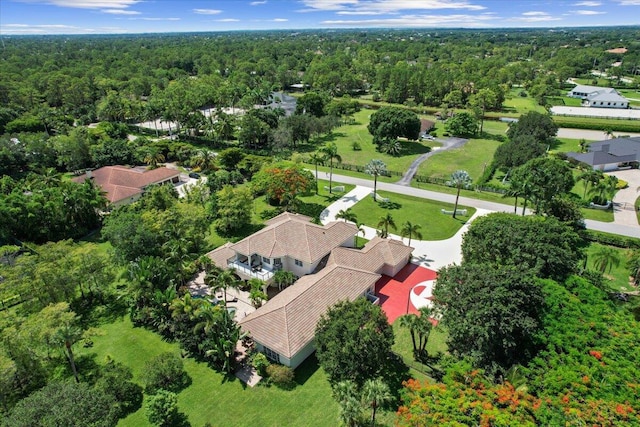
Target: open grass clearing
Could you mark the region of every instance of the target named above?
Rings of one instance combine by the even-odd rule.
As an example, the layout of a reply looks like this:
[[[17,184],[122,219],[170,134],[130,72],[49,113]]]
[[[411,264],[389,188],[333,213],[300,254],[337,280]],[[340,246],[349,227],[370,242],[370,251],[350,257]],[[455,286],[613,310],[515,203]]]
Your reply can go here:
[[[454,149],[442,152],[434,155],[421,164],[418,170],[418,175],[443,178],[448,179],[454,171],[462,169],[467,171],[474,181],[478,179],[482,175],[484,168],[492,162],[494,153],[497,148],[501,143],[495,140],[483,139],[470,139],[464,146]]]
[[[458,209],[467,209],[467,216],[458,215],[455,220],[451,215],[442,214],[440,209],[453,210],[453,204],[423,199],[379,190],[379,195],[389,199],[393,208],[388,209],[381,206],[379,202],[374,202],[372,197],[365,198],[350,209],[356,214],[359,222],[376,229],[381,217],[391,214],[397,227],[397,231],[390,228],[389,232],[393,234],[400,234],[403,224],[409,221],[413,224],[419,224],[421,228],[422,240],[443,240],[452,237],[466,222],[475,212],[475,208],[458,206]]]
[[[608,287],[615,291],[629,291],[636,290],[636,288],[630,285],[629,276],[629,271],[625,264],[630,250],[626,249],[613,247],[618,254],[620,262],[618,266],[612,266],[611,271],[607,270],[604,274],[606,283]],[[589,246],[586,251],[588,268],[595,270],[594,263],[595,259],[594,254],[605,245],[593,242]]]
[[[380,159],[386,164],[388,170],[405,171],[417,156],[431,151],[432,143],[428,144],[421,141],[401,141],[402,149],[400,155],[394,156],[377,151],[376,146],[373,142],[373,138],[367,128],[373,110],[364,109],[354,115],[354,123],[340,126],[329,136],[322,138],[322,142],[333,142],[337,145],[338,153],[341,157],[343,163],[355,165],[364,165],[373,159]],[[359,143],[360,150],[354,150],[353,143]]]
[[[201,426],[208,422],[213,425],[236,426],[258,425],[265,426],[335,426],[338,422],[339,407],[332,398],[329,384],[323,371],[318,366],[315,358],[311,357],[296,370],[296,388],[288,391],[260,385],[250,389],[234,377],[227,377],[212,370],[204,363],[197,362],[190,358],[184,358],[185,368],[193,383],[178,394],[180,411],[186,414],[192,426]],[[96,363],[103,363],[107,356],[130,367],[133,372],[135,382],[140,380],[146,362],[161,353],[169,351],[180,353],[178,344],[165,342],[157,334],[142,328],[135,328],[127,317],[99,327],[99,335],[93,338],[94,344],[92,348],[78,350],[78,357],[94,355]],[[119,426],[148,426],[144,407],[120,421]]]

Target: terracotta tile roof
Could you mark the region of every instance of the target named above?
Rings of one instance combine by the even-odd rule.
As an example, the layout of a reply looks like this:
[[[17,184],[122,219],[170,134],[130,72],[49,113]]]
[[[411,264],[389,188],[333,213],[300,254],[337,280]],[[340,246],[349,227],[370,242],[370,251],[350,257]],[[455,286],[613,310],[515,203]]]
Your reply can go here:
[[[357,234],[357,227],[353,224],[342,222],[333,222],[323,226],[317,225],[307,221],[307,217],[289,214],[272,219],[270,225],[233,245],[233,249],[240,253],[248,256],[255,253],[268,258],[289,256],[307,263],[313,263],[325,256],[333,249],[339,246],[347,239]]]
[[[232,257],[237,253],[231,248],[234,244],[228,242],[223,245],[206,254],[218,267],[226,269],[228,267],[227,260]]]
[[[396,265],[403,260],[407,260],[414,249],[399,241],[390,239],[384,239],[376,236],[371,240],[360,250],[351,248],[339,247],[332,251],[328,261],[327,266],[336,265],[364,270],[374,272],[380,272],[382,268],[385,264],[392,266]]]
[[[264,306],[241,320],[240,324],[243,330],[249,333],[259,342],[287,358],[291,358],[314,339],[316,325],[321,316],[326,312],[328,308],[343,300],[354,300],[375,284],[381,276],[375,273],[335,265],[326,268],[315,274],[302,277],[294,285],[287,288],[277,295]]]
[[[107,199],[112,203],[131,197],[142,192],[145,186],[157,183],[179,176],[179,171],[162,167],[150,170],[140,167],[132,168],[124,166],[106,166],[101,168],[91,171],[91,178],[106,194]],[[83,182],[88,178],[87,173],[72,179],[75,182]]]
[[[435,126],[435,122],[430,120],[424,119],[420,119],[421,126],[420,131],[420,133],[423,133],[430,130]]]

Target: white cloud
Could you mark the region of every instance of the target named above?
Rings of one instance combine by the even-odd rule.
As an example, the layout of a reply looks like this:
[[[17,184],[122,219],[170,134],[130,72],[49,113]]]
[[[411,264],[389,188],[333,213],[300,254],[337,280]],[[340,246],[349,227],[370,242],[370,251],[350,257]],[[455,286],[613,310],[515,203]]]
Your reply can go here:
[[[577,10],[571,12],[578,15],[597,15],[603,14],[607,13],[602,11],[586,10]]]
[[[143,21],[178,21],[181,19],[179,18],[130,18],[133,19],[139,19]]]
[[[4,25],[0,25],[0,33],[5,34],[25,35],[30,34],[88,34],[98,32],[94,29],[88,28],[82,28],[74,26],[61,24],[32,25],[30,24],[6,24]]]
[[[640,6],[640,0],[618,0],[620,5],[625,6]]]
[[[523,15],[519,17],[515,17],[508,19],[511,21],[523,22],[528,23],[532,23],[563,20],[562,18],[553,16],[546,12],[536,11],[526,12],[521,14]]]
[[[140,2],[142,0],[18,0],[25,3],[36,3],[52,5],[63,7],[87,9],[125,9]]]
[[[602,3],[598,1],[583,1],[575,3],[574,2],[573,6],[584,7],[597,7],[602,5]]]
[[[225,19],[220,19],[213,21],[216,22],[240,22],[240,20],[239,19],[231,18],[223,18]]]
[[[262,5],[267,3],[267,0],[262,0],[264,1],[253,1],[249,4],[252,6]]]
[[[271,21],[275,22],[287,22],[290,20],[283,18],[276,18]]]
[[[493,14],[484,13],[479,15],[454,14],[452,15],[407,15],[391,18],[370,19],[362,20],[330,20],[322,21],[321,24],[329,26],[358,27],[459,27],[463,26],[468,27],[487,27],[491,21],[500,19]]]
[[[192,11],[197,14],[208,15],[216,15],[222,13],[222,10],[212,9],[193,9]]]
[[[339,11],[335,13],[338,15],[383,15],[388,14],[390,13],[378,11]]]
[[[453,9],[482,10],[487,8],[478,4],[473,4],[466,0],[302,0],[302,3],[308,8],[300,10],[300,12],[327,11],[335,11],[343,14],[347,14],[355,12],[374,14],[382,14],[386,13],[391,14],[409,10],[413,11],[428,10]]]
[[[103,13],[113,14],[118,15],[138,15],[142,12],[130,10],[116,9],[105,9],[100,11]]]

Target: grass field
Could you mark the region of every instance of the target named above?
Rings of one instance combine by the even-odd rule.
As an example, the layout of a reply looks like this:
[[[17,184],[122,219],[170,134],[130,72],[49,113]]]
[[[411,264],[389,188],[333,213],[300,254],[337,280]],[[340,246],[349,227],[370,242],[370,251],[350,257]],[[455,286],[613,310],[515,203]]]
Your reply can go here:
[[[179,409],[186,414],[192,426],[201,426],[208,422],[212,425],[229,426],[246,426],[250,425],[269,426],[335,426],[338,422],[338,406],[331,397],[330,386],[323,371],[318,367],[315,358],[311,356],[296,372],[296,388],[286,391],[275,387],[259,386],[250,389],[234,377],[227,377],[212,370],[206,364],[197,362],[189,358],[184,359],[186,369],[193,382],[179,394]],[[135,381],[139,381],[146,362],[155,356],[166,351],[180,352],[178,344],[165,342],[157,334],[141,328],[134,328],[127,317],[98,328],[101,335],[93,337],[94,347],[87,349],[78,349],[78,356],[95,354],[96,363],[102,363],[107,356],[130,367],[133,371]],[[149,426],[143,408],[120,421],[119,426]]]
[[[421,164],[418,170],[418,174],[433,177],[448,178],[455,171],[460,169],[466,170],[474,181],[482,175],[484,167],[492,162],[494,152],[500,144],[498,141],[485,139],[470,139],[463,147],[439,153],[431,157]]]
[[[535,111],[543,113],[547,113],[544,107],[539,105],[535,99],[529,96],[525,97],[520,96],[519,93],[524,89],[520,88],[513,88],[507,95],[503,104],[503,112],[513,114],[517,116],[524,114],[530,111]]]
[[[344,125],[336,129],[333,134],[323,139],[324,142],[332,142],[336,143],[338,149],[338,153],[341,157],[343,163],[357,165],[364,165],[373,159],[380,159],[386,164],[388,170],[405,171],[418,155],[426,153],[430,151],[432,145],[421,142],[413,141],[402,141],[402,151],[399,156],[394,156],[378,152],[373,142],[373,138],[367,129],[369,118],[373,111],[368,109],[364,109],[354,115],[355,124]],[[352,145],[356,141],[360,146],[360,150],[354,150]]]
[[[389,192],[380,191],[378,195],[389,198],[395,209],[386,209],[380,206],[378,202],[374,202],[372,198],[365,198],[354,206],[351,210],[357,215],[358,221],[376,229],[380,218],[388,213],[391,214],[397,227],[396,231],[390,229],[389,233],[400,234],[403,224],[408,221],[421,226],[422,240],[442,240],[452,237],[477,210],[459,205],[459,209],[467,208],[467,216],[458,216],[454,220],[451,215],[442,215],[441,209],[453,210],[453,204],[417,198]]]
[[[629,284],[629,271],[626,267],[626,262],[629,251],[628,249],[614,248],[618,253],[620,262],[619,265],[612,267],[611,271],[605,272],[605,281],[612,290],[621,291],[630,291],[636,289]],[[590,269],[595,269],[593,263],[594,261],[593,254],[604,245],[597,243],[591,243],[586,252],[587,256],[587,264]]]

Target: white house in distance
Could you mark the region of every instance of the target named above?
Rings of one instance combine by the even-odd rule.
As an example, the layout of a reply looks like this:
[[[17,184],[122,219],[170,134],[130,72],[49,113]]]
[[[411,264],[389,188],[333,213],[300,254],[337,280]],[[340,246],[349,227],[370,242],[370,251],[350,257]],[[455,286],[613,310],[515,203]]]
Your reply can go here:
[[[106,166],[92,171],[88,171],[84,174],[73,178],[72,181],[81,183],[88,179],[93,180],[95,184],[101,188],[109,202],[111,207],[125,205],[133,202],[139,199],[144,192],[145,188],[152,185],[171,184],[177,184],[180,180],[178,170],[169,169],[165,167],[161,167],[154,169],[147,169],[143,167],[113,166]]]
[[[629,107],[629,101],[618,93],[616,89],[582,85],[578,85],[566,94],[570,97],[582,99],[583,106],[590,107],[625,109]]]
[[[383,275],[394,276],[410,261],[412,248],[399,241],[376,237],[360,249],[353,248],[357,229],[352,223],[334,222],[322,226],[311,223],[309,217],[288,213],[283,213],[269,221],[264,229],[235,244],[229,243],[207,254],[220,268],[234,268],[242,278],[257,277],[267,281],[272,279],[274,270],[285,269],[300,277],[297,281],[240,321],[241,328],[252,336],[258,350],[264,353],[271,360],[293,368],[299,366],[315,349],[315,329],[318,321],[328,308],[341,301],[365,297],[375,303],[375,285]]]

